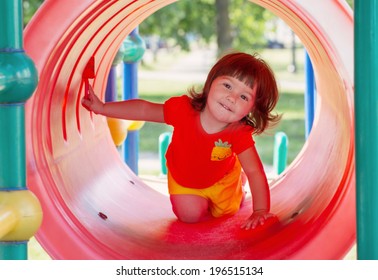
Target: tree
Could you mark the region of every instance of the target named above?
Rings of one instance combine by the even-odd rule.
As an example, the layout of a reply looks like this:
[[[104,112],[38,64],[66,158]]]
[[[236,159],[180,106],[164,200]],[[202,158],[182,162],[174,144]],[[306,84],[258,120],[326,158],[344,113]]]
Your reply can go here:
[[[157,11],[140,24],[139,30],[141,34],[147,36],[157,34],[162,38],[167,40],[171,39],[184,50],[189,50],[189,42],[193,37],[202,40],[206,43],[213,41],[217,42],[219,53],[230,48],[248,48],[262,45],[265,22],[271,14],[266,12],[264,8],[245,0],[199,0],[193,1],[185,0],[181,0],[172,4]]]
[[[229,0],[215,0],[216,14],[216,25],[218,53],[222,53],[226,50],[232,48],[233,38],[231,30],[231,25],[229,13]]]
[[[233,42],[232,47],[238,49],[254,49],[264,47],[266,42],[264,35],[266,31],[266,22],[273,19],[274,15],[270,12],[264,8],[258,5],[252,3],[248,1],[240,0],[234,0],[230,2],[230,17],[232,28]]]
[[[180,0],[165,7],[157,11],[144,20],[140,25],[139,28],[140,33],[145,36],[158,35],[163,39],[173,41],[175,45],[179,45],[184,50],[189,50],[189,41],[195,38],[201,38],[204,42],[209,43],[215,32],[214,17],[215,19],[214,0],[204,0],[196,1]]]

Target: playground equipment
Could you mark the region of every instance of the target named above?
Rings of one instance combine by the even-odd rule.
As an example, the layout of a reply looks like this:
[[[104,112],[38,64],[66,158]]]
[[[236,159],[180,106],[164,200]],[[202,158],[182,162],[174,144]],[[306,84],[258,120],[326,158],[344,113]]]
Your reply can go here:
[[[287,165],[287,156],[288,142],[288,138],[286,134],[284,132],[280,131],[275,134],[274,139],[273,163],[274,170],[277,175],[281,174],[285,169]]]
[[[105,96],[105,102],[118,101],[116,66],[122,61],[124,62],[123,69],[125,78],[122,79],[123,84],[124,98],[127,99],[135,98],[138,96],[137,81],[137,62],[140,60],[144,53],[145,47],[143,42],[139,36],[136,36],[136,29],[124,40],[113,61],[112,66],[109,72]],[[133,121],[111,118],[107,118],[108,126],[114,143],[117,147],[122,148],[125,162],[137,175],[138,173],[138,150],[139,130],[143,127],[144,123],[143,121]],[[132,139],[125,142],[128,132],[131,132],[131,137]]]
[[[108,75],[108,79],[105,94],[105,102],[110,102],[118,100],[117,87],[117,80],[116,67],[121,61],[123,57],[123,53],[124,49],[123,49],[122,44],[116,55],[112,63],[112,65]],[[127,136],[127,130],[131,123],[131,121],[119,119],[111,118],[107,118],[107,121],[110,133],[114,143],[117,147],[121,146],[124,142]]]
[[[305,115],[306,113],[305,122],[305,132],[306,140],[309,135],[310,134],[314,119],[316,103],[316,98],[314,72],[312,65],[311,60],[307,52],[305,54],[305,66],[306,84],[304,97],[305,101]]]
[[[23,50],[22,22],[21,1],[4,2],[3,0],[0,4],[1,19],[7,24],[0,24],[0,149],[0,259],[27,259],[27,242],[37,231],[42,221],[42,209],[37,197],[27,188],[26,175],[25,128],[25,102],[32,94],[36,87],[38,79],[36,69],[32,60],[27,56]]]
[[[124,142],[126,138],[129,131],[137,131],[143,126],[144,122],[140,121],[136,121],[126,120],[111,118],[107,118],[108,127],[114,143],[119,148]],[[117,79],[116,68],[119,63],[124,59],[124,50],[125,48],[123,43],[118,51],[114,60],[113,60],[111,68],[109,72],[105,95],[105,101],[107,102],[118,101],[117,84]],[[128,58],[139,59],[140,55],[136,56],[135,53],[140,49],[133,45],[134,52],[129,52]],[[134,84],[138,81],[130,81],[126,78],[121,80],[126,84],[134,83],[132,90],[137,91],[136,85]],[[137,151],[128,152],[128,153],[137,156]],[[134,41],[130,40],[125,40],[128,46],[132,45],[129,41]],[[129,164],[127,158],[125,162]],[[136,149],[135,144],[132,148]],[[128,149],[131,147],[127,147],[124,149]],[[132,96],[125,96],[130,98]],[[137,53],[140,54],[140,51]],[[133,162],[136,160],[132,160]]]
[[[159,142],[159,158],[161,170],[161,175],[167,175],[168,172],[166,162],[166,157],[165,159],[166,152],[171,141],[172,133],[170,132],[165,132],[160,135],[158,140]]]
[[[353,21],[350,8],[342,1],[312,1],[302,0],[252,1],[274,12],[292,28],[304,44],[313,62],[317,87],[317,108],[312,130],[303,149],[294,162],[271,184],[272,208],[278,219],[273,225],[252,231],[241,231],[238,226],[252,212],[249,198],[238,214],[228,219],[219,219],[194,225],[177,222],[170,208],[169,198],[155,191],[141,181],[120,159],[109,134],[105,118],[98,116],[91,117],[79,104],[84,92],[81,75],[89,58],[94,56],[96,60],[94,90],[103,95],[111,64],[124,38],[141,22],[152,13],[174,1],[81,0],[46,0],[25,31],[25,49],[35,63],[40,74],[40,80],[37,90],[26,106],[28,184],[41,200],[45,218],[37,238],[49,254],[55,259],[335,259],[343,257],[353,244],[355,239],[353,104],[353,63],[352,59]]]
[[[143,57],[146,48],[143,40],[139,35],[137,26],[135,27],[123,42],[124,51],[123,62],[123,100],[133,99],[138,97],[138,77],[137,79],[138,66],[137,62]],[[144,122],[139,122],[129,129],[130,132],[124,144],[124,160],[132,171],[138,175],[139,142],[139,129],[143,126]]]
[[[108,117],[107,119],[108,127],[114,143],[117,147],[122,145],[125,140],[127,136],[128,129],[129,125],[130,127],[131,121],[120,119],[112,118]]]
[[[378,155],[378,151],[376,143],[377,129],[378,104],[377,95],[378,88],[377,71],[378,59],[377,40],[377,24],[378,12],[376,8],[378,4],[378,0],[370,0],[363,3],[360,1],[355,1],[355,13],[356,17],[355,26],[355,55],[356,91],[355,95],[356,123],[356,185],[357,195],[356,199],[357,203],[357,253],[358,259],[378,259],[378,249],[376,238],[378,235],[378,214],[376,210],[378,195],[377,189],[378,179],[378,175],[376,171]]]

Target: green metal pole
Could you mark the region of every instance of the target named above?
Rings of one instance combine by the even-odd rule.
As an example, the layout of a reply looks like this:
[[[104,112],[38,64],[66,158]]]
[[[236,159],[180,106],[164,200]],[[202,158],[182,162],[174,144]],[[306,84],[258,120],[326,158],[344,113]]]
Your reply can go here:
[[[166,164],[166,160],[165,156],[172,137],[172,133],[170,132],[165,132],[159,135],[159,155],[161,171],[161,175],[167,175],[168,170]]]
[[[25,132],[24,122],[20,121],[24,119],[24,108],[16,103],[16,105],[10,104],[0,104],[0,144],[1,148],[0,159],[0,189],[10,189],[14,190],[19,189],[25,189],[26,184],[25,163],[25,150],[19,142],[21,139],[25,139]]]
[[[0,209],[10,209],[17,219],[17,224],[12,231],[0,237],[0,259],[27,259],[27,241],[34,229],[39,227],[41,220],[41,212],[39,203],[33,195],[27,190],[26,183],[25,134],[25,113],[24,104],[34,91],[37,85],[38,75],[34,64],[28,56],[24,53],[22,35],[23,30],[22,17],[22,0],[1,0],[0,5],[0,118]]]
[[[288,140],[287,135],[283,132],[278,132],[275,134],[274,141],[274,149],[273,164],[275,172],[279,175],[280,174],[285,170],[287,163],[287,158]]]
[[[369,0],[367,1],[355,1],[355,119],[356,129],[355,133],[356,149],[356,194],[357,216],[357,258],[363,260],[378,260],[378,141],[378,41],[378,0]]]
[[[21,49],[23,44],[22,35],[23,26],[22,17],[22,1],[18,0],[3,0],[0,4],[1,9],[0,10],[0,18],[2,19],[2,23],[0,26],[0,48],[6,48]]]
[[[28,259],[27,248],[27,242],[25,241],[22,241],[18,242],[0,242],[1,249],[0,252],[0,260],[24,260]]]

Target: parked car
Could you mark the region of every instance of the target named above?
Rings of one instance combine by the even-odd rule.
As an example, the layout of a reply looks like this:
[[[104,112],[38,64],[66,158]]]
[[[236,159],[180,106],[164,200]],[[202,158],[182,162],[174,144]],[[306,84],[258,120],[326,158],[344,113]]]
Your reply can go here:
[[[275,40],[268,40],[267,43],[267,48],[274,49],[283,49],[285,47],[283,43]]]

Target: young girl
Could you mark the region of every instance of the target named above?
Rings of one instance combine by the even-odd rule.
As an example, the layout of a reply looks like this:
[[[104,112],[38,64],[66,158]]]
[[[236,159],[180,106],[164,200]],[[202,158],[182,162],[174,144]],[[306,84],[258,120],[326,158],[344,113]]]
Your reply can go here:
[[[163,104],[153,103],[140,99],[103,103],[90,88],[88,96],[82,100],[83,106],[97,114],[117,118],[165,123],[172,125],[174,129],[171,142],[166,155],[168,170],[168,187],[173,211],[179,220],[188,223],[196,223],[210,218],[235,214],[239,209],[245,194],[243,186],[248,180],[252,196],[253,214],[240,226],[245,229],[252,229],[261,224],[274,215],[270,213],[270,194],[269,187],[262,163],[256,150],[252,134],[261,134],[270,124],[279,121],[279,116],[271,113],[278,100],[278,89],[273,73],[266,63],[255,55],[237,52],[225,55],[211,69],[201,92],[196,92],[193,87],[187,95],[171,98]]]

